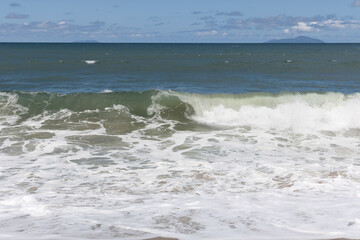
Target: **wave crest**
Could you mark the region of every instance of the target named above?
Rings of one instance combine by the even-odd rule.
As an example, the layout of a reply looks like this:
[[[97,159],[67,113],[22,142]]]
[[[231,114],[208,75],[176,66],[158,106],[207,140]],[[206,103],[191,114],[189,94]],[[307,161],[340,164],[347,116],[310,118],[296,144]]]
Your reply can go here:
[[[111,117],[111,122],[126,121],[139,117],[151,120],[152,118],[168,120],[174,120],[179,123],[206,125],[220,127],[250,127],[265,130],[275,129],[280,130],[289,130],[301,132],[306,131],[320,131],[324,130],[337,131],[352,129],[360,129],[360,93],[347,95],[340,93],[283,93],[279,94],[257,93],[233,94],[197,94],[168,91],[150,90],[143,92],[124,92],[80,93],[63,95],[54,93],[4,92],[0,94],[1,111],[0,112],[2,123],[11,116],[14,121],[22,121],[37,116],[44,115],[56,117],[56,113],[67,111],[73,116],[80,116],[78,122],[82,119],[91,119],[88,121],[108,121]],[[109,109],[117,113],[109,114]]]
[[[200,95],[188,94],[180,95],[180,99],[190,104],[194,109],[195,113],[191,118],[201,123],[222,126],[249,126],[262,129],[276,129],[283,130],[288,129],[296,131],[307,131],[328,130],[332,131],[343,130],[354,128],[360,128],[360,94],[345,95],[340,93],[295,93],[269,94],[255,93],[253,94],[225,95]]]

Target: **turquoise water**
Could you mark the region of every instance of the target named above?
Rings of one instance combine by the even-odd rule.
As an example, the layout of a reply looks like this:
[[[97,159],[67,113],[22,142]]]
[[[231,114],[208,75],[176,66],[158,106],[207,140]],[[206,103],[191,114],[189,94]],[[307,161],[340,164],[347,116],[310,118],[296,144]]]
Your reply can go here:
[[[357,238],[359,232],[360,200],[360,44],[31,44],[4,44],[0,45],[0,239],[113,239],[144,239],[159,236],[185,239],[303,239]]]

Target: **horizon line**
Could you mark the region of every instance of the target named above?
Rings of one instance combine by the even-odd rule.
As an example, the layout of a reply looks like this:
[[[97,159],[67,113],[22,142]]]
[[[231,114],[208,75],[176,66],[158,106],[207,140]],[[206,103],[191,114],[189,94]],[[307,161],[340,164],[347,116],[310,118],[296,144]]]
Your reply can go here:
[[[253,42],[124,42],[102,42],[96,41],[98,42],[93,42],[71,41],[73,42],[67,41],[0,41],[0,44],[9,44],[13,43],[24,44],[44,44],[48,43],[53,44],[276,44],[328,44],[360,44],[360,42],[333,42],[313,43],[285,43]]]

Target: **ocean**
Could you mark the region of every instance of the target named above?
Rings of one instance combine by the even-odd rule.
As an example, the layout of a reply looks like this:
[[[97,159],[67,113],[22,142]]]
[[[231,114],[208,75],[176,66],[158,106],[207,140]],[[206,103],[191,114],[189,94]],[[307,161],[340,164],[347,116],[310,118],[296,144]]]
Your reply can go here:
[[[136,240],[163,237],[182,239],[310,239],[360,238],[360,44],[168,44],[0,43],[0,239],[119,239]]]

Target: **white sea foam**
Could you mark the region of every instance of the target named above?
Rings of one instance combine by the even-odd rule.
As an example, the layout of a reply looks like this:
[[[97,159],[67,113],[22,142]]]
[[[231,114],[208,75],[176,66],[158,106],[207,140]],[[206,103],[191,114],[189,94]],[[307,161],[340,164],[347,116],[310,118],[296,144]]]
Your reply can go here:
[[[109,93],[114,91],[107,89],[103,89],[105,90],[101,91],[101,93]]]
[[[18,210],[23,213],[35,217],[39,217],[47,215],[50,212],[47,210],[45,205],[38,202],[31,196],[30,195],[26,195],[26,196],[14,198],[15,199],[8,199],[1,201],[0,202],[0,207],[1,207],[0,211],[8,211],[10,207],[11,208]]]
[[[97,60],[85,60],[83,61],[87,64],[96,64],[100,62]]]
[[[7,125],[13,125],[17,122],[20,117],[20,115],[26,113],[28,109],[18,104],[17,105],[18,98],[19,97],[15,94],[0,92],[0,129],[1,129]]]
[[[255,96],[244,98],[207,97],[196,95],[180,95],[179,97],[193,106],[195,110],[195,114],[192,118],[197,121],[207,124],[223,126],[248,126],[266,130],[274,129],[283,130],[289,129],[298,132],[320,131],[325,130],[333,131],[346,130],[354,128],[360,128],[360,94],[355,94],[350,96],[346,96],[342,94],[330,93],[326,94],[285,95],[275,96]]]
[[[225,127],[205,128],[196,124],[193,128],[183,129],[183,123],[162,118],[159,113],[166,107],[160,104],[160,96],[153,97],[153,103],[147,111],[153,116],[146,118],[133,115],[128,107],[118,104],[99,110],[72,111],[65,109],[53,112],[44,112],[21,122],[1,122],[3,129],[0,133],[0,239],[32,239],[42,236],[57,239],[144,239],[157,236],[176,237],[180,239],[265,239],[302,239],[357,238],[359,233],[360,153],[357,125],[359,95],[327,94],[321,95],[315,94],[271,96],[243,98],[186,94],[177,94],[182,100],[191,104],[195,112],[191,117],[201,123]],[[128,120],[132,130],[123,132],[109,131],[109,123],[96,117],[102,112],[114,122],[112,127],[124,125],[124,119]],[[89,118],[78,118],[88,113]],[[159,94],[176,94],[172,92],[163,92]]]

